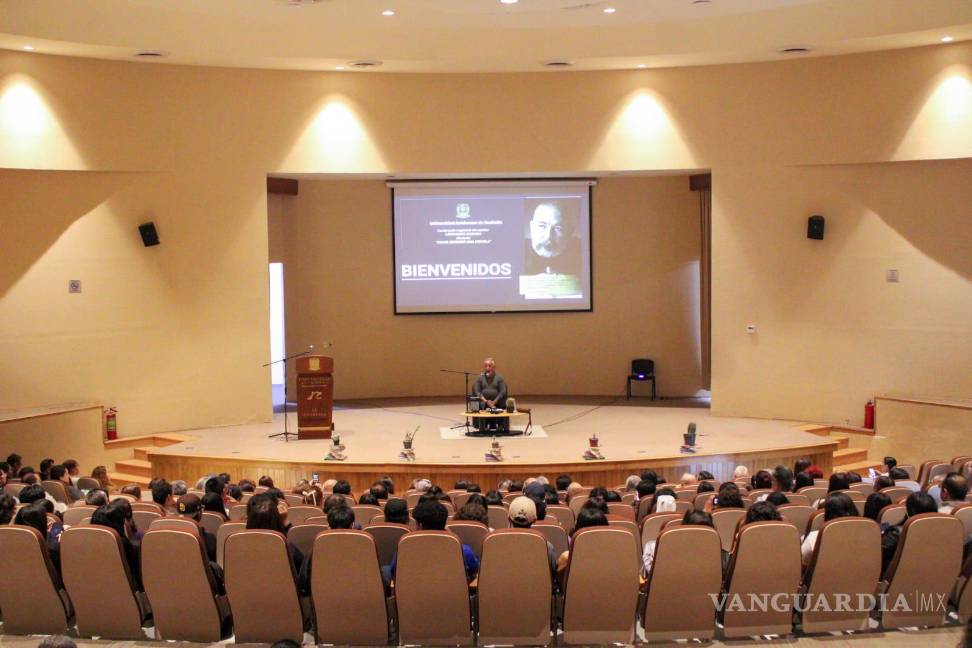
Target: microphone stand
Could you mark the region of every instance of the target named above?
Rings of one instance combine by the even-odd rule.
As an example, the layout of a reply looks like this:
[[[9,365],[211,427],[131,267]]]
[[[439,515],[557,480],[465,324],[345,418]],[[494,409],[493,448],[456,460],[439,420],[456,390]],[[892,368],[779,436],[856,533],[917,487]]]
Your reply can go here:
[[[464,409],[467,413],[470,411],[469,406],[470,398],[468,380],[471,375],[477,375],[481,372],[470,372],[458,370],[444,369],[440,369],[440,372],[464,375],[465,384],[464,399]],[[450,429],[456,429],[465,427],[467,436],[470,432],[469,425],[469,417],[466,416],[463,423],[459,423],[450,427]]]
[[[276,438],[282,435],[287,443],[291,435],[296,436],[298,434],[289,432],[288,419],[288,415],[289,409],[287,393],[288,393],[287,361],[307,355],[313,352],[315,346],[311,345],[305,351],[281,358],[262,365],[265,368],[279,363],[283,363],[284,382],[284,431],[280,433],[269,434],[267,438]]]

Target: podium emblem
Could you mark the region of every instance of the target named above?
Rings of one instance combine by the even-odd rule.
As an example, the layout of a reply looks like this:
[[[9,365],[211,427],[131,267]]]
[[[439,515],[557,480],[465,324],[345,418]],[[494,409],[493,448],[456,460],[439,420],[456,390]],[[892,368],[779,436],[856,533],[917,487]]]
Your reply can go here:
[[[320,358],[316,357],[308,358],[309,371],[320,371]]]

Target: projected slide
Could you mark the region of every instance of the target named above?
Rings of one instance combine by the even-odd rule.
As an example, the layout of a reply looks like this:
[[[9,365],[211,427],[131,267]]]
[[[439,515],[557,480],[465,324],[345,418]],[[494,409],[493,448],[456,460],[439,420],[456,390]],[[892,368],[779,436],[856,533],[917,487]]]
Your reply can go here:
[[[590,183],[585,181],[536,182],[430,183],[393,185],[395,296],[395,313],[426,313],[591,310],[590,207]]]

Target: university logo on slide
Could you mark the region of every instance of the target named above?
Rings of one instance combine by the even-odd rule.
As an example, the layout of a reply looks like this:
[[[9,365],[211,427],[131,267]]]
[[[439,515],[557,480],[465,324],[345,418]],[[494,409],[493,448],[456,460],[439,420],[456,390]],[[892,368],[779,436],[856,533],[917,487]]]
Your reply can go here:
[[[466,219],[471,216],[470,207],[469,203],[457,203],[456,208],[456,218],[462,219]]]

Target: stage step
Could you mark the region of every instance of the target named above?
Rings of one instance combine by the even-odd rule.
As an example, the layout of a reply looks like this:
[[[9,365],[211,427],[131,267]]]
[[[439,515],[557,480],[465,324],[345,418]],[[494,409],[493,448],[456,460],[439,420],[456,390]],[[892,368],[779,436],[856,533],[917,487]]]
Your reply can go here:
[[[119,460],[115,462],[115,469],[123,474],[128,474],[141,476],[150,479],[154,476],[152,470],[152,464],[150,461],[138,459],[127,459],[125,460]]]
[[[121,487],[132,483],[137,484],[144,489],[148,487],[151,478],[142,476],[116,472],[108,472],[109,479],[113,482],[115,488],[121,488]]]
[[[158,447],[163,447],[192,440],[194,437],[187,435],[176,433],[157,433],[155,434],[127,437],[122,437],[115,440],[105,440],[103,443],[105,449],[116,449],[132,447],[134,448],[147,446]]]
[[[846,464],[835,465],[833,470],[836,472],[855,472],[861,475],[862,477],[867,475],[869,468],[881,469],[881,461],[876,461],[864,460]]]
[[[867,449],[863,448],[844,448],[833,451],[834,465],[842,465],[867,460]]]
[[[149,452],[156,450],[158,446],[144,446],[142,447],[134,448],[134,458],[145,461],[149,461]]]
[[[831,434],[830,437],[838,442],[838,449],[845,449],[849,447],[850,439],[847,435]]]

